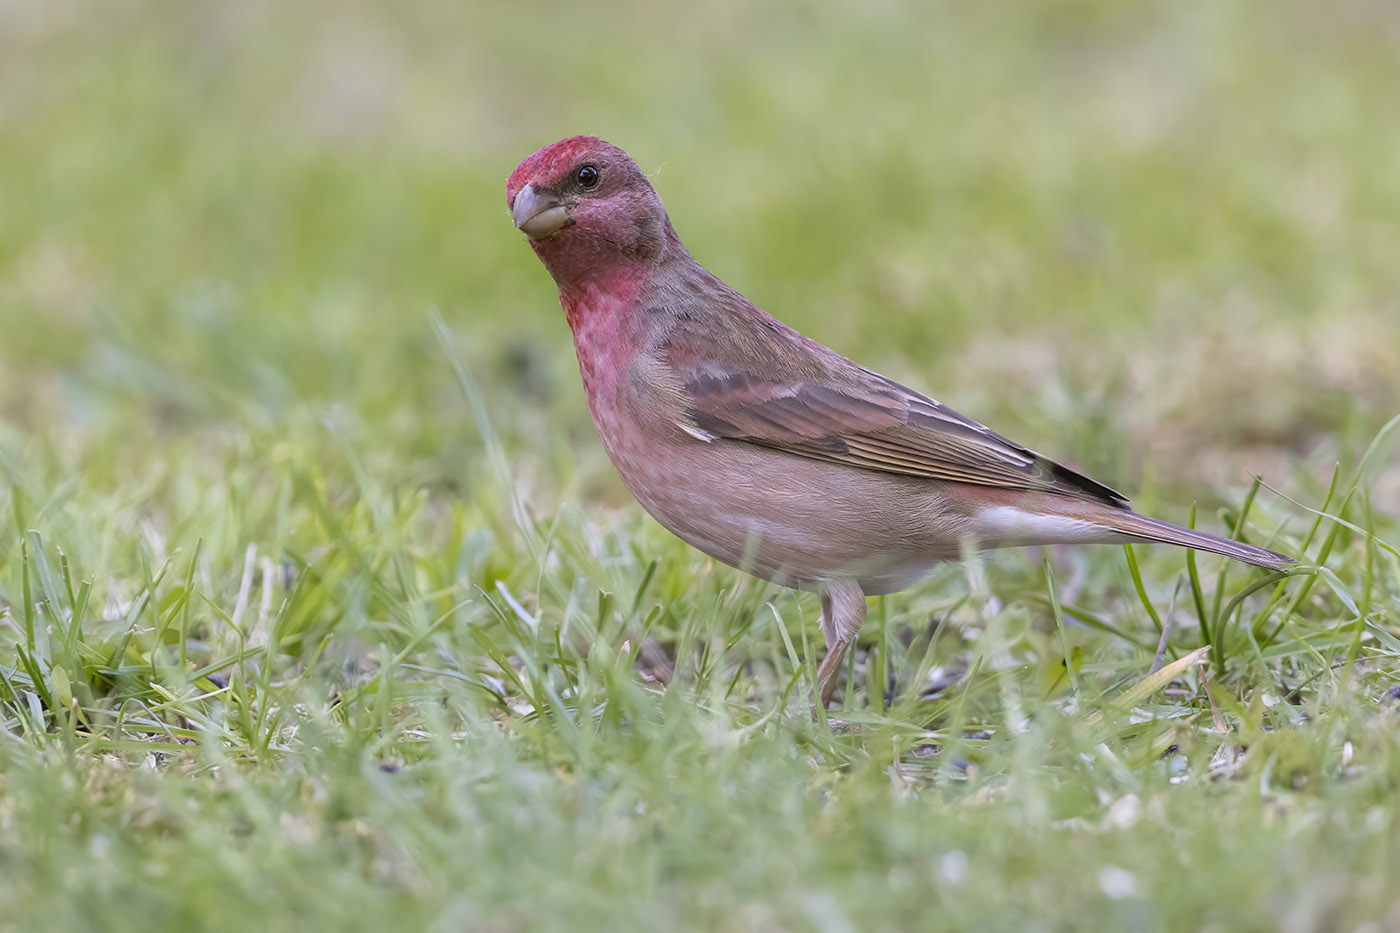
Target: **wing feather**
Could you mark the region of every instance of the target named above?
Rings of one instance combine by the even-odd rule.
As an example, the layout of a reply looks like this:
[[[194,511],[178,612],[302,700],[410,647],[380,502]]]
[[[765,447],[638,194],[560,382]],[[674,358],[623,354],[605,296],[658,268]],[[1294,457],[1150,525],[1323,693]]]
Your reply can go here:
[[[813,459],[886,473],[985,486],[1052,492],[1122,507],[1127,500],[1114,490],[1015,443],[930,398],[842,358],[822,361],[799,333],[785,329],[779,336],[800,341],[799,346],[809,354],[793,378],[788,378],[780,354],[753,365],[738,363],[717,363],[718,353],[697,361],[693,336],[683,342],[690,352],[677,352],[678,341],[663,349],[682,386],[685,429],[720,438],[756,444]],[[823,372],[813,362],[826,364]]]

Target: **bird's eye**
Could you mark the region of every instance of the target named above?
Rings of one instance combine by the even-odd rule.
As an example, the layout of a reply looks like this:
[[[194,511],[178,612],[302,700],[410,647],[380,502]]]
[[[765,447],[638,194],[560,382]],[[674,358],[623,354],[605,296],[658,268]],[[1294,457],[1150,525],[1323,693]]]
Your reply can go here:
[[[579,185],[585,189],[589,189],[593,188],[598,184],[600,177],[600,173],[597,167],[591,163],[581,166],[576,173],[576,179]]]

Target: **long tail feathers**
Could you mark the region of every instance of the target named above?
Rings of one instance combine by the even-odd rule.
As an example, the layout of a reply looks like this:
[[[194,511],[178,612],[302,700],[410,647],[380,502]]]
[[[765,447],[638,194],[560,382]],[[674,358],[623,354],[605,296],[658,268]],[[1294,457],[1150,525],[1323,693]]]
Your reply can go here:
[[[1296,563],[1295,559],[1267,549],[1227,539],[1128,511],[1104,509],[1096,511],[1093,521],[1141,541],[1168,543],[1226,556],[1252,565],[1268,569],[1280,569]]]

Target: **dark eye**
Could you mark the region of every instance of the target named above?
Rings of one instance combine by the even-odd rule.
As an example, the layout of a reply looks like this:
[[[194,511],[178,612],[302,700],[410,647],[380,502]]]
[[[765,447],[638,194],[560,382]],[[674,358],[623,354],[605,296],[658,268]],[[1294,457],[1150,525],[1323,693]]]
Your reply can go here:
[[[590,189],[595,187],[599,183],[600,175],[598,168],[592,164],[585,164],[578,169],[576,173],[576,179],[579,185],[585,189]]]

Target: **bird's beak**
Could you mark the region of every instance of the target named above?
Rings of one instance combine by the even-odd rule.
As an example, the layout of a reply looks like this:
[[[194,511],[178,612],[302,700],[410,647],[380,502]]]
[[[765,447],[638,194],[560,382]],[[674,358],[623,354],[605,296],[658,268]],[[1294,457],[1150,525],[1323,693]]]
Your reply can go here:
[[[536,188],[533,184],[528,184],[516,194],[512,207],[514,224],[532,239],[540,239],[551,235],[568,224],[570,220],[566,207],[554,193]]]

